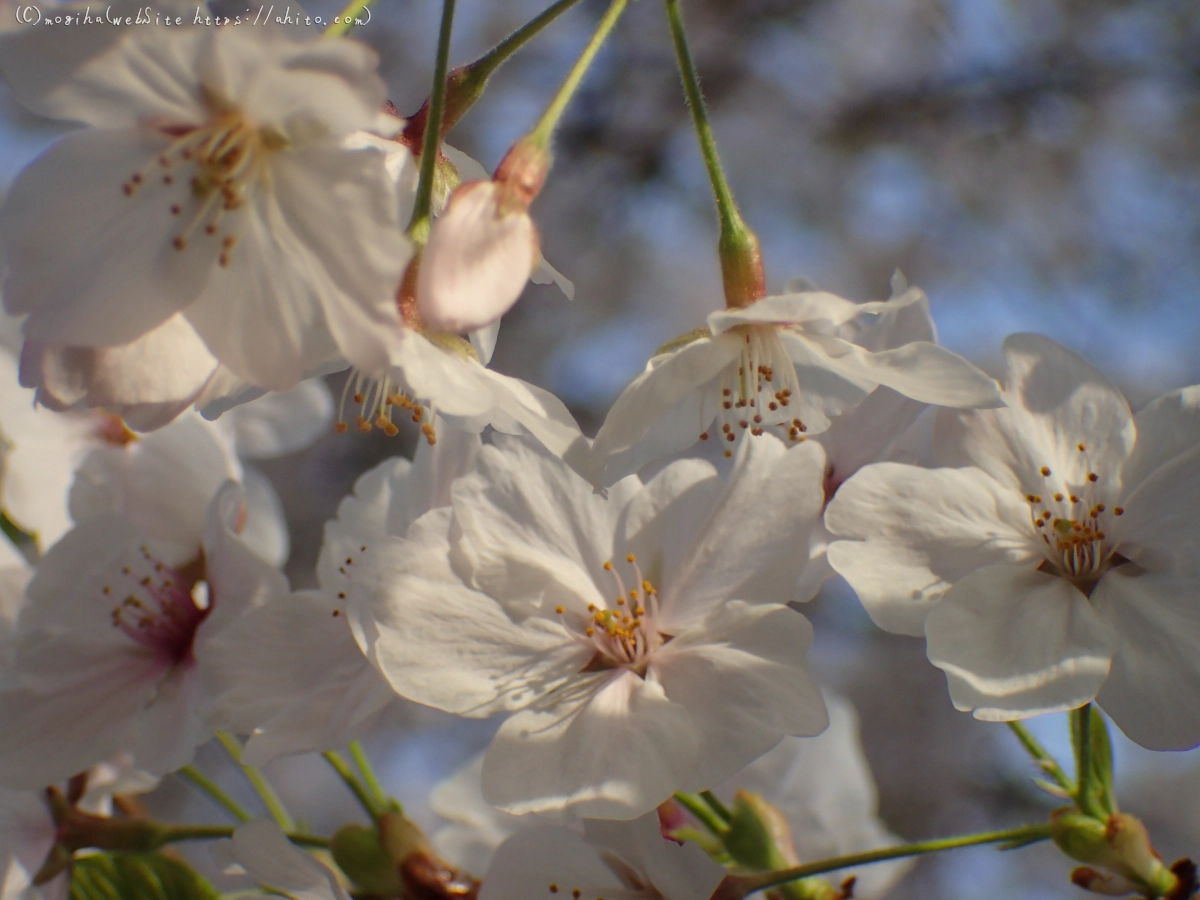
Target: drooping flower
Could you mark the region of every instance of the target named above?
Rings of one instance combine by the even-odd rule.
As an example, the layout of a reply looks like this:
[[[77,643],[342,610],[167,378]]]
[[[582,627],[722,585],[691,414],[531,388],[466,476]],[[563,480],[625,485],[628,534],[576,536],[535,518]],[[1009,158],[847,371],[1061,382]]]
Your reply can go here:
[[[410,252],[396,217],[396,200],[377,149],[343,147],[344,137],[379,124],[383,92],[373,51],[346,38],[293,43],[278,32],[225,29],[133,30],[38,99],[41,110],[93,126],[63,137],[17,178],[0,213],[0,233],[8,262],[4,304],[14,314],[30,313],[23,329],[34,344],[55,347],[118,347],[145,337],[180,315],[221,365],[250,384],[281,391],[293,386],[309,371],[341,355],[369,365],[386,359],[386,339],[399,320],[393,297]],[[8,68],[39,64],[23,58],[6,60]]]
[[[582,835],[564,827],[537,827],[516,833],[499,847],[485,876],[479,895],[480,900],[532,900],[571,897],[577,900],[599,900],[629,897],[659,900],[709,900],[728,872],[694,843],[679,844],[662,836],[657,815],[652,813],[629,822],[585,821]]]
[[[419,444],[413,464],[402,458],[389,459],[357,479],[354,493],[342,501],[336,519],[328,523],[317,571],[321,589],[281,595],[240,618],[208,644],[203,667],[205,680],[214,697],[210,718],[224,729],[250,736],[241,758],[246,764],[261,765],[280,755],[338,748],[363,736],[383,719],[412,718],[416,708],[400,699],[359,649],[344,613],[352,585],[374,584],[385,570],[410,523],[427,510],[448,504],[452,479],[473,468],[479,438],[452,431],[435,446]]]
[[[644,486],[635,478],[620,482],[606,500],[560,461],[527,440],[503,439],[481,452],[477,472],[455,482],[451,509],[431,511],[411,525],[405,545],[378,584],[350,591],[350,613],[361,645],[400,695],[472,718],[512,711],[493,741],[484,762],[484,794],[490,802],[512,813],[571,810],[580,815],[631,819],[653,808],[676,790],[706,788],[731,774],[789,734],[815,734],[826,726],[824,705],[803,661],[812,631],[804,617],[787,607],[805,556],[793,552],[818,514],[823,453],[813,444],[786,451],[777,440],[754,442],[726,485],[710,464],[695,459],[673,464]]]
[[[594,442],[589,477],[597,484],[611,484],[649,462],[693,445],[697,439],[728,442],[730,455],[739,436],[771,433],[792,443],[829,428],[830,418],[845,412],[881,385],[920,402],[959,407],[994,407],[1001,403],[996,382],[961,357],[926,340],[911,340],[899,346],[874,348],[854,341],[868,316],[895,315],[905,305],[925,305],[924,292],[911,289],[888,301],[857,304],[825,292],[810,290],[763,298],[743,308],[722,310],[709,315],[708,327],[665,346],[614,403]]]
[[[1097,701],[1131,739],[1154,749],[1186,748],[1200,743],[1200,620],[1194,600],[1200,587],[1193,508],[1200,499],[1200,387],[1165,394],[1134,417],[1120,391],[1083,359],[1040,335],[1013,335],[1003,344],[1008,364],[1007,409],[955,413],[941,411],[936,448],[945,468],[929,470],[889,462],[866,467],[843,485],[827,510],[826,526],[841,539],[830,546],[829,561],[852,585],[876,622],[887,630],[926,636],[930,660],[946,672],[954,705],[985,719],[1016,719]]]
[[[158,775],[183,766],[207,733],[200,712],[204,699],[197,663],[208,640],[239,615],[288,589],[281,574],[256,556],[235,531],[243,512],[239,487],[228,482],[209,503],[207,518],[188,546],[183,532],[196,525],[186,490],[160,498],[162,505],[138,516],[104,513],[85,518],[41,559],[13,634],[13,658],[0,689],[0,784],[32,790],[67,778],[119,752],[126,752],[137,766]],[[147,535],[139,525],[161,526]]]

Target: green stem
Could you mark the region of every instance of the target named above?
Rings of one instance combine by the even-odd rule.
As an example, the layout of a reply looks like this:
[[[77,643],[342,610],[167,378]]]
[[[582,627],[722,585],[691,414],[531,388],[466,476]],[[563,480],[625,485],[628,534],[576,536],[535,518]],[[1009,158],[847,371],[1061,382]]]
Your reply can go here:
[[[177,771],[178,775],[188,781],[208,796],[240,822],[248,821],[252,818],[250,814],[217,784],[192,765],[188,765]]]
[[[337,20],[326,27],[323,36],[328,37],[335,37],[345,35],[354,25],[354,19],[374,3],[374,0],[351,0],[336,18]]]
[[[705,801],[712,810],[726,823],[732,821],[733,816],[731,812],[711,790],[700,791],[699,797]]]
[[[217,731],[217,738],[241,770],[244,776],[259,795],[268,811],[280,827],[286,832],[294,829],[294,823],[278,795],[259,770],[241,763],[242,746],[237,738],[226,732]]]
[[[714,835],[721,837],[727,832],[728,828],[725,821],[703,800],[699,796],[682,792],[675,792],[674,799],[682,805]]]
[[[1020,721],[1008,721],[1008,726],[1016,736],[1030,756],[1035,760],[1044,773],[1051,777],[1064,791],[1073,796],[1076,790],[1075,785],[1062,768],[1060,764],[1044,748]]]
[[[235,827],[210,825],[163,825],[162,830],[162,845],[193,840],[207,840],[231,837]],[[331,839],[320,836],[304,833],[290,832],[286,834],[290,842],[300,846],[322,848],[328,848],[331,844]]]
[[[442,122],[445,105],[447,76],[450,44],[456,0],[443,0],[442,11],[433,84],[428,106],[429,112],[422,143],[418,186],[412,214],[407,230],[409,237],[422,246],[427,241],[431,224],[433,191]]]
[[[727,305],[734,307],[744,306],[765,295],[761,256],[758,239],[742,219],[722,168],[715,140],[708,117],[700,83],[688,43],[679,0],[664,0],[681,79],[713,193],[720,224],[719,247]]]
[[[1093,745],[1092,732],[1092,708],[1090,703],[1071,711],[1070,718],[1076,760],[1076,787],[1074,798],[1077,806],[1081,811],[1099,819],[1106,819],[1107,815],[1096,802],[1095,777],[1092,756]]]
[[[359,803],[372,819],[378,815],[379,811],[371,795],[365,788],[349,765],[336,751],[326,751],[321,754],[355,796]]]
[[[386,806],[388,798],[382,787],[360,742],[354,740],[349,747],[353,760],[361,775],[366,788],[378,808]]]
[[[528,137],[531,142],[548,149],[555,129],[568,104],[602,45],[609,35],[627,4],[627,0],[613,0],[597,27],[591,38],[551,102]]]
[[[933,853],[965,847],[996,843],[1021,846],[1049,839],[1051,835],[1051,827],[1048,823],[986,833],[924,841],[823,860],[778,871],[742,877],[738,885],[745,890],[744,896],[758,890],[764,890],[792,881],[846,868],[883,861]]]

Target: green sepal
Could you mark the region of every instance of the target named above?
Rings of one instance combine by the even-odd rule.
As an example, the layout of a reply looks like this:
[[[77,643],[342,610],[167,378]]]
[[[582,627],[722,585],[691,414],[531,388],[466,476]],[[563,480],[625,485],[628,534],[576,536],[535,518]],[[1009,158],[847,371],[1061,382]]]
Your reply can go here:
[[[158,854],[115,854],[93,854],[79,857],[74,861],[71,871],[70,900],[219,900],[219,895],[212,885],[187,865],[175,859]]]
[[[335,862],[356,887],[369,895],[398,896],[404,889],[397,862],[393,861],[382,845],[376,828],[357,824],[343,826],[332,838],[330,849]]]

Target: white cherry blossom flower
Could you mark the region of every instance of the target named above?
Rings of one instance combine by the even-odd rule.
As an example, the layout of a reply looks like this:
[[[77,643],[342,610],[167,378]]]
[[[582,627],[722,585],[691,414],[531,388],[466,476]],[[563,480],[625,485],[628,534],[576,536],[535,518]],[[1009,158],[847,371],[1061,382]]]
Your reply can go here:
[[[386,359],[386,336],[398,323],[394,295],[410,251],[397,220],[395,202],[379,151],[341,147],[343,137],[377,125],[384,92],[372,50],[344,38],[293,43],[276,30],[191,29],[131,31],[40,98],[42,109],[93,127],[64,136],[17,178],[0,213],[0,231],[8,266],[4,303],[11,313],[29,313],[24,332],[36,345],[114,347],[137,341],[180,314],[215,359],[248,383],[280,391],[291,387],[308,371],[341,354],[367,365]],[[37,65],[37,60],[9,59],[6,66]]]
[[[430,809],[447,823],[432,834],[430,840],[438,855],[465,871],[478,875],[487,871],[495,851],[508,837],[523,829],[549,824],[544,817],[532,814],[518,816],[503,812],[484,799],[482,783],[484,753],[473,756],[457,773],[436,785],[430,795]]]
[[[878,818],[878,801],[873,777],[861,746],[857,714],[848,701],[827,691],[825,697],[830,719],[829,729],[812,738],[785,738],[779,745],[756,760],[715,791],[721,797],[731,799],[736,791],[752,791],[760,795],[784,814],[792,843],[779,849],[791,865],[873,850],[901,843]],[[850,877],[855,878],[853,896],[859,900],[877,900],[887,894],[911,867],[912,860],[898,860],[839,871],[824,877],[842,885]]]
[[[241,759],[247,764],[261,765],[280,755],[338,748],[363,736],[383,719],[412,719],[416,707],[400,699],[362,653],[344,614],[351,585],[375,584],[411,522],[427,510],[448,504],[452,479],[473,467],[479,438],[451,431],[436,447],[420,443],[413,464],[402,458],[389,459],[357,479],[354,493],[341,502],[337,518],[327,524],[317,573],[322,589],[282,595],[242,617],[209,643],[203,664],[205,681],[215,698],[210,716],[222,729],[250,735]]]
[[[876,350],[853,340],[865,317],[895,314],[901,306],[926,303],[923,292],[912,289],[888,301],[857,304],[822,291],[809,290],[764,298],[744,308],[720,310],[709,315],[707,328],[665,346],[615,401],[594,442],[589,476],[597,485],[610,484],[655,459],[691,446],[697,439],[729,442],[729,453],[740,435],[772,433],[792,443],[829,428],[830,418],[845,412],[882,384],[916,401],[959,407],[994,407],[1001,403],[996,382],[961,357],[924,339]]]
[[[208,736],[199,712],[204,701],[198,666],[208,640],[244,612],[287,590],[283,576],[253,553],[235,532],[243,511],[239,488],[229,482],[208,505],[207,520],[196,524],[186,489],[161,498],[161,506],[136,517],[107,513],[90,516],[58,542],[39,563],[14,633],[13,661],[0,688],[0,784],[31,790],[69,777],[122,750],[152,775],[172,771],[189,761],[194,747]],[[198,524],[204,529],[185,544],[185,530]],[[160,526],[152,535],[139,531],[138,524]]]
[[[69,889],[69,878],[63,873],[43,885],[35,886],[33,881],[57,840],[57,830],[43,792],[15,791],[0,787],[0,900],[67,900]]]
[[[985,719],[1009,720],[1076,707],[1095,699],[1131,739],[1153,749],[1177,749],[1200,744],[1200,619],[1194,599],[1200,589],[1194,509],[1200,498],[1200,388],[1190,387],[1155,400],[1134,418],[1122,394],[1081,357],[1038,335],[1013,335],[1004,344],[1009,371],[1003,410],[940,414],[936,447],[943,463],[957,468],[923,469],[888,462],[866,467],[843,485],[826,513],[826,526],[841,539],[830,546],[829,561],[853,586],[876,622],[889,631],[926,636],[929,659],[946,672],[954,705]]]
[[[819,511],[823,454],[815,444],[787,450],[776,440],[754,442],[726,485],[707,462],[691,460],[673,464],[644,486],[634,477],[619,483],[605,500],[564,464],[529,441],[501,439],[481,452],[477,472],[455,482],[452,509],[431,511],[411,525],[405,547],[376,585],[350,592],[352,623],[367,654],[401,696],[472,718],[511,711],[485,756],[483,782],[487,800],[512,813],[570,810],[577,815],[631,819],[653,808],[677,790],[710,787],[774,745],[786,734],[814,734],[826,727],[825,707],[803,661],[812,631],[804,617],[786,606],[805,556],[795,553]]]
[[[709,900],[728,872],[694,843],[679,844],[661,835],[657,814],[651,813],[629,822],[585,821],[583,836],[568,828],[540,827],[518,832],[499,847],[482,883],[479,900],[532,900],[571,897],[581,900],[596,900],[624,898],[654,898],[658,900]]]

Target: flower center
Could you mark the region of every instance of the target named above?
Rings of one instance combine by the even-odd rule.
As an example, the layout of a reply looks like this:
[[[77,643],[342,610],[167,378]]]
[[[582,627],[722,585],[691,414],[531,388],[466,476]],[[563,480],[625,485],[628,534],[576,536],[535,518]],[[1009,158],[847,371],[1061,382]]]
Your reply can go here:
[[[1116,551],[1116,545],[1105,533],[1111,518],[1121,516],[1125,510],[1118,506],[1110,510],[1097,499],[1103,488],[1098,475],[1088,469],[1085,443],[1077,446],[1086,473],[1081,486],[1072,487],[1065,478],[1055,476],[1048,466],[1040,466],[1039,473],[1043,481],[1042,493],[1026,494],[1032,524],[1042,543],[1042,549],[1046,559],[1039,569],[1062,575],[1088,592],[1106,570],[1125,561]]]
[[[637,587],[627,590],[625,582],[610,560],[604,564],[604,569],[612,575],[617,594],[610,604],[602,607],[589,603],[587,617],[576,615],[568,616],[564,607],[556,607],[556,611],[572,638],[593,650],[593,656],[583,671],[592,672],[618,668],[628,669],[644,677],[655,651],[673,637],[659,631],[660,614],[656,588],[643,575],[634,555],[630,553],[625,560],[631,567]]]
[[[789,408],[792,397],[800,392],[800,387],[794,364],[779,340],[774,326],[737,326],[744,339],[739,359],[725,368],[718,379],[719,398],[716,422],[721,440],[733,444],[744,431],[755,437],[764,434],[767,429],[777,430],[781,436],[793,442],[803,441],[807,426]],[[709,440],[710,432],[706,430],[699,435],[701,440]],[[732,457],[732,449],[726,449],[724,456]]]
[[[211,611],[211,599],[204,577],[204,560],[202,555],[178,568],[172,568],[155,559],[144,545],[139,564],[123,566],[121,583],[116,587],[105,585],[102,591],[106,598],[123,589],[127,596],[112,610],[112,624],[136,642],[158,652],[173,664],[193,661],[193,647],[196,631]]]
[[[131,197],[155,184],[168,195],[164,198],[172,215],[182,222],[170,240],[177,251],[185,251],[198,231],[211,240],[220,240],[218,262],[223,268],[229,264],[229,255],[237,241],[236,235],[222,227],[225,215],[241,208],[251,187],[262,171],[270,153],[285,146],[286,140],[276,132],[257,128],[234,109],[215,113],[207,123],[197,127],[172,127],[162,131],[175,139],[158,157],[137,171],[122,186],[123,193]]]
[[[336,433],[346,433],[350,427],[345,417],[347,400],[351,399],[360,408],[354,424],[365,433],[376,427],[392,438],[399,433],[399,429],[392,419],[393,410],[399,409],[411,414],[411,421],[419,426],[429,445],[436,445],[436,434],[432,421],[434,417],[433,410],[401,390],[399,385],[388,375],[378,378],[372,378],[354,368],[348,376],[340,399],[335,427]]]

